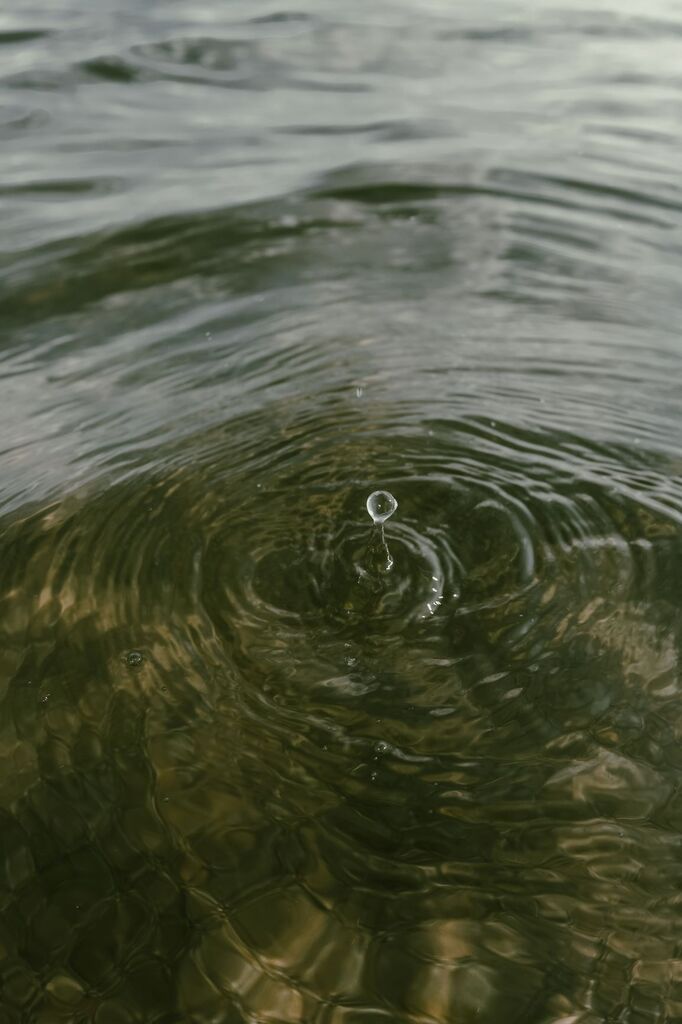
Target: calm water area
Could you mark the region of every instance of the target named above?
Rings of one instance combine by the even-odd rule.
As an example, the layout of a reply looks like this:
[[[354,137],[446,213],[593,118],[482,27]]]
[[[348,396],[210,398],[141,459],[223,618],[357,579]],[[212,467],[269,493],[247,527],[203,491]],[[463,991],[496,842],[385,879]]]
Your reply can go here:
[[[682,5],[681,0],[336,0],[196,0],[23,0],[0,8],[0,1024],[671,1024],[682,1020]],[[389,490],[399,505],[384,525],[373,526],[365,504],[372,491]]]

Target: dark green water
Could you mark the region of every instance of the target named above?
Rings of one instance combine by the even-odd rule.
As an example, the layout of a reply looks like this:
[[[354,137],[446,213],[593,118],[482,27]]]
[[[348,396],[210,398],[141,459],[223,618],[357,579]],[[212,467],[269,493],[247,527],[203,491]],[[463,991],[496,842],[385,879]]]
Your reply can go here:
[[[665,1024],[682,1020],[682,184],[682,7],[671,0],[473,4],[428,0],[297,4],[23,0],[0,11],[0,1024]],[[393,568],[372,548],[366,496],[387,487],[400,504],[385,530]]]

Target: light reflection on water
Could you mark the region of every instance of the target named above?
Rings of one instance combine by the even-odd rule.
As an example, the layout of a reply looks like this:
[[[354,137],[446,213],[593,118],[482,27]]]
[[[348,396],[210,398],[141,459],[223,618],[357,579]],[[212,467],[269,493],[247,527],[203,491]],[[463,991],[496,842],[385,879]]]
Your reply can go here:
[[[674,1021],[679,1015],[680,753],[681,457],[679,295],[681,205],[677,166],[680,13],[671,4],[487,6],[397,3],[301,6],[290,12],[263,4],[72,5],[61,0],[0,16],[3,233],[1,252],[0,701],[1,1022],[172,1022],[627,1022]],[[365,502],[376,488],[395,494],[400,508],[383,528],[392,568],[380,573]]]

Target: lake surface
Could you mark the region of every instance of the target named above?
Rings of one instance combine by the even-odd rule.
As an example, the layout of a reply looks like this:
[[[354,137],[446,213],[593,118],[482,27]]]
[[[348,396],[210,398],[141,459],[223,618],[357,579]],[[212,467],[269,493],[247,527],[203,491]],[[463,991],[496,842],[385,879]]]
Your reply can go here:
[[[442,0],[247,2],[25,0],[0,12],[0,631],[0,1024],[658,1024],[682,1020],[682,178],[682,5],[678,2],[448,3]],[[381,541],[364,507],[375,488],[389,489],[399,503]]]

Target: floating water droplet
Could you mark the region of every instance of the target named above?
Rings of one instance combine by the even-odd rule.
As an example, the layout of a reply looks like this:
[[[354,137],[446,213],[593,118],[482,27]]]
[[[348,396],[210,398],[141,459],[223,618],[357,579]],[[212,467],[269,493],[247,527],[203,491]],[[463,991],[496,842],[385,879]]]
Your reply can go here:
[[[139,667],[144,662],[144,657],[141,651],[133,650],[127,653],[126,660],[127,664],[131,667]]]
[[[396,510],[398,506],[398,502],[390,492],[378,490],[368,496],[366,506],[369,514],[375,524],[383,524]]]

